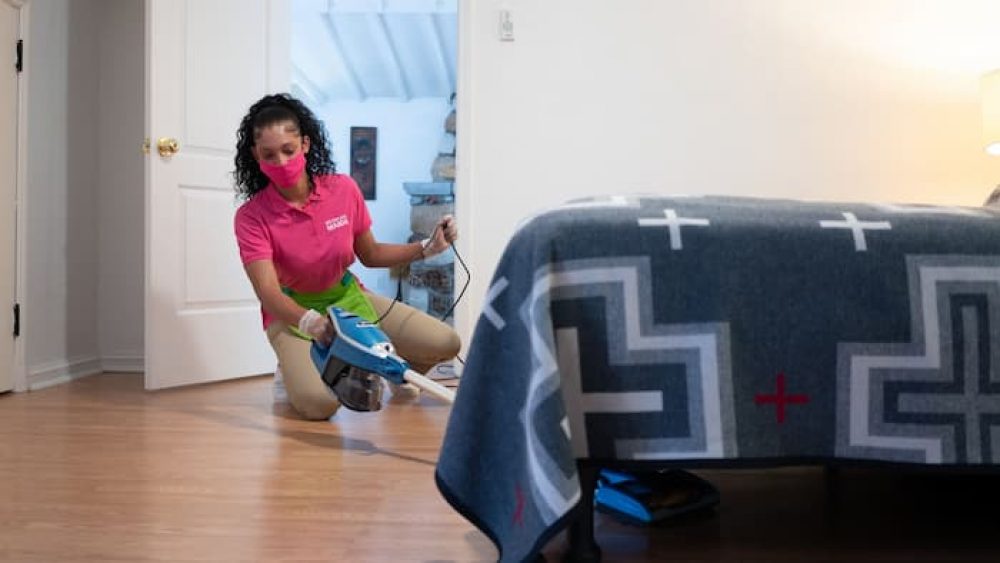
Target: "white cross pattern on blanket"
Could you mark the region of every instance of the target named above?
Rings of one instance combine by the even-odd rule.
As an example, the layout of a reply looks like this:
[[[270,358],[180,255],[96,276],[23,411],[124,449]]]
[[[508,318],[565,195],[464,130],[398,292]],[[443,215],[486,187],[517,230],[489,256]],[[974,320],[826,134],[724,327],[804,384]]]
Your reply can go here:
[[[852,231],[856,252],[862,252],[867,251],[867,245],[864,230],[889,230],[892,228],[890,223],[886,221],[869,222],[863,221],[859,221],[855,214],[850,212],[843,212],[844,221],[822,220],[819,223],[822,228],[832,228],[849,229]]]
[[[681,250],[683,247],[681,231],[681,226],[697,226],[706,227],[710,225],[710,220],[702,218],[691,218],[679,217],[674,209],[664,209],[665,219],[653,218],[639,218],[638,223],[640,227],[659,227],[664,226],[668,227],[672,250]]]

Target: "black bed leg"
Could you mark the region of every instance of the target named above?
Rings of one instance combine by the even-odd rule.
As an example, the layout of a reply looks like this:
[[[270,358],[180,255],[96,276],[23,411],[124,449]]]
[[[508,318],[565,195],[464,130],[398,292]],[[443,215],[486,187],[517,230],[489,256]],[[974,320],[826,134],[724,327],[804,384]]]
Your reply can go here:
[[[839,514],[839,503],[841,488],[841,469],[838,465],[828,464],[824,466],[825,504],[825,515],[836,525]]]
[[[576,514],[569,526],[569,548],[563,559],[563,563],[597,563],[601,561],[601,550],[594,538],[594,494],[600,469],[586,464],[578,463],[578,470],[581,489],[581,498],[575,510]]]

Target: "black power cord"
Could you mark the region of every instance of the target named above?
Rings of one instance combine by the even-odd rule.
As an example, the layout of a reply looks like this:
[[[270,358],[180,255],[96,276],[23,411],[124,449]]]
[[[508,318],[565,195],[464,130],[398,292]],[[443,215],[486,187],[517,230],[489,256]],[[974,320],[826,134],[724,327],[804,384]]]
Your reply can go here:
[[[390,305],[384,313],[376,319],[374,324],[379,325],[384,318],[389,314],[396,303],[402,300],[402,277],[400,276],[397,280],[397,292]],[[430,236],[427,240],[429,241],[433,239],[439,227],[435,226]],[[421,243],[420,256],[423,256],[423,252],[426,247]],[[416,255],[410,262],[416,261],[417,256]]]
[[[445,313],[438,319],[444,322],[451,316],[455,308],[463,297],[471,281],[471,273],[458,251],[453,242],[448,243],[466,274],[466,279],[458,296],[452,303]],[[397,302],[402,301],[402,276],[397,279],[397,292],[392,302],[385,312],[376,320],[374,324],[380,324],[383,319],[387,316]],[[437,226],[430,236],[431,240],[436,234]],[[464,360],[459,356],[457,356],[458,360],[464,365]]]
[[[471,274],[469,269],[455,247],[453,241],[450,245],[456,257],[463,269],[466,275],[466,279],[459,294],[448,309],[440,319],[444,322],[453,312],[456,306],[460,301],[464,295],[471,281]],[[462,362],[461,358],[458,359]]]
[[[458,296],[452,303],[446,312],[438,319],[444,322],[451,316],[455,308],[464,295],[471,281],[471,273],[458,251],[453,242],[450,242],[450,246],[466,275],[466,279]],[[374,324],[378,325],[389,314],[396,303],[402,301],[402,275],[397,280],[397,292],[390,305],[382,315],[378,317]],[[464,366],[466,361],[457,353],[455,358]],[[458,375],[447,379],[459,379]],[[436,233],[436,227],[431,239]]]

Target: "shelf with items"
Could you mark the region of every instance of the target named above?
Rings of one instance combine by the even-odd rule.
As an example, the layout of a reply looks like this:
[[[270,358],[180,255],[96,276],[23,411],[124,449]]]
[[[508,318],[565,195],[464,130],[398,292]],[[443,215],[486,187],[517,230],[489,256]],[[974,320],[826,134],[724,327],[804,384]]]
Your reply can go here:
[[[454,109],[445,120],[443,133],[438,152],[431,167],[431,181],[421,181],[403,182],[403,189],[410,197],[410,218],[411,232],[410,241],[420,241],[431,236],[439,220],[446,215],[454,215],[455,143],[455,114]],[[439,319],[450,310],[454,294],[454,255],[451,249],[429,259],[414,262],[393,274],[402,278],[402,298],[404,302]]]

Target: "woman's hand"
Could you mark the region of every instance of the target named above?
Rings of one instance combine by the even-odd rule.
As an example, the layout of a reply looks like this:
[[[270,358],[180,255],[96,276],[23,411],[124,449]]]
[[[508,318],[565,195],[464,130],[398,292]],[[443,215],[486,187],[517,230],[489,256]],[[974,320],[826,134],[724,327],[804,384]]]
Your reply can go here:
[[[423,243],[422,257],[426,259],[444,252],[458,237],[458,232],[457,225],[452,215],[445,215],[439,221],[435,227],[432,238],[426,239]]]
[[[302,316],[298,323],[298,330],[312,337],[323,346],[327,346],[332,342],[334,329],[331,322],[324,316],[312,309],[308,309]]]

